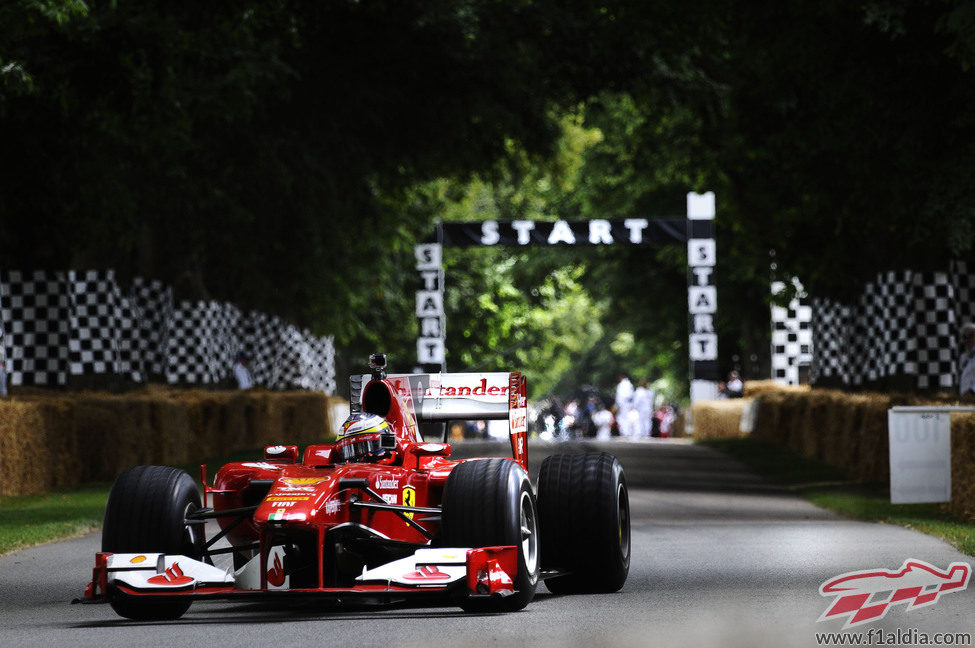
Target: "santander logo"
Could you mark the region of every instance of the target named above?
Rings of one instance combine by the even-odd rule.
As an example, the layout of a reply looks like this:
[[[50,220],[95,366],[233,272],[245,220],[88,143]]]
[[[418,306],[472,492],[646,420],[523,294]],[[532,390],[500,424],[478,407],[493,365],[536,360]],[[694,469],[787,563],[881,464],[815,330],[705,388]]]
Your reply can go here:
[[[147,582],[154,585],[171,586],[178,586],[187,584],[193,582],[193,578],[185,575],[177,563],[175,563],[162,574],[148,578]]]
[[[507,396],[508,390],[508,385],[499,386],[495,385],[488,386],[487,378],[481,378],[480,382],[475,385],[443,385],[439,387],[432,387],[428,388],[425,394],[426,397],[452,397],[469,396],[492,397],[503,397]]]
[[[959,592],[967,588],[972,569],[968,563],[955,562],[944,571],[918,559],[907,559],[899,570],[871,569],[845,573],[824,582],[820,588],[820,594],[825,597],[834,597],[833,602],[817,621],[821,622],[837,618],[846,618],[843,629],[875,621],[884,617],[892,605],[905,604],[908,611],[937,603],[943,594]]]
[[[268,583],[276,587],[281,587],[285,581],[285,575],[279,554],[275,553],[272,568],[268,570],[267,575]]]

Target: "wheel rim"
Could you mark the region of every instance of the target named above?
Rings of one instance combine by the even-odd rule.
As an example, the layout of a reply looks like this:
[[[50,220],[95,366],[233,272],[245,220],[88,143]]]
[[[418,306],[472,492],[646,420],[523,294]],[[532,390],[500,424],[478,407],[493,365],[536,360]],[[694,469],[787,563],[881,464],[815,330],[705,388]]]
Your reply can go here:
[[[617,493],[619,543],[621,554],[628,561],[630,549],[630,523],[628,505],[628,497],[624,485],[619,482]]]
[[[521,530],[521,544],[524,560],[528,573],[534,575],[537,569],[538,555],[538,538],[534,505],[529,493],[523,492],[521,496],[520,516]]]

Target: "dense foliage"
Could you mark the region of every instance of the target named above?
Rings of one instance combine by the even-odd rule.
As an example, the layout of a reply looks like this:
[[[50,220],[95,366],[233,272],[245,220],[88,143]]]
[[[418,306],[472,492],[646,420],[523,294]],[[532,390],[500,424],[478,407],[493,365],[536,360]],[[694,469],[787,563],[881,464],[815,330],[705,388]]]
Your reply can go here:
[[[173,282],[182,298],[214,297],[277,313],[337,338],[353,359],[381,346],[408,363],[414,352],[412,245],[429,232],[434,219],[679,216],[688,190],[714,190],[718,196],[721,365],[749,367],[767,354],[767,296],[771,256],[781,276],[797,274],[815,294],[848,297],[875,271],[940,266],[947,257],[968,255],[975,244],[973,111],[975,46],[975,3],[934,0],[783,2],[766,7],[715,0],[688,4],[619,0],[574,2],[467,0],[241,0],[235,1],[13,0],[0,5],[0,249],[3,267],[107,267]],[[606,384],[618,369],[676,384],[686,374],[684,260],[680,249],[624,248],[567,254],[480,250],[452,251],[448,257],[448,338],[452,367],[533,364],[539,388],[561,390],[588,380]]]

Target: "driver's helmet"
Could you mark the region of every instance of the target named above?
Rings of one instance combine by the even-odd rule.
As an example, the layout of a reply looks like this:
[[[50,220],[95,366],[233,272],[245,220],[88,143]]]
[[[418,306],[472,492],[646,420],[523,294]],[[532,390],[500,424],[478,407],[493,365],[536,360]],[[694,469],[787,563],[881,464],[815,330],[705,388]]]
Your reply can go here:
[[[370,454],[379,452],[382,444],[381,439],[384,434],[393,435],[392,428],[384,418],[375,414],[355,413],[348,417],[343,424],[339,437],[334,446],[337,459],[342,462],[357,461]]]

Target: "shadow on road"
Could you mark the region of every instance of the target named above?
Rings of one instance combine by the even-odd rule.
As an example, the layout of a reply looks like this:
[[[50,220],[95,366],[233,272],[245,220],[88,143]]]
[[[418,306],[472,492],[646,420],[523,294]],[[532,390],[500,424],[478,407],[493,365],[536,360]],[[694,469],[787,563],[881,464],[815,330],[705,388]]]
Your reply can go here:
[[[785,487],[767,482],[739,462],[715,450],[679,440],[667,441],[604,441],[584,440],[557,443],[536,441],[529,444],[530,473],[535,477],[544,458],[550,454],[604,451],[615,455],[624,467],[628,484],[631,489],[641,489],[769,495],[788,495],[789,491]],[[510,448],[506,442],[468,442],[453,443],[453,458],[462,458],[482,456],[510,456]]]

